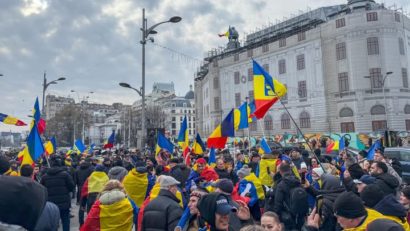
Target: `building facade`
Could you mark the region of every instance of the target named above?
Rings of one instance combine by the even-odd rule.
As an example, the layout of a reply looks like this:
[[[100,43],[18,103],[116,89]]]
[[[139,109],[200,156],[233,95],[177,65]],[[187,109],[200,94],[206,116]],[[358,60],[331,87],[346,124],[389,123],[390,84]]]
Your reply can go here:
[[[410,130],[410,98],[408,82],[408,71],[410,64],[410,19],[398,11],[391,10],[371,0],[349,0],[346,4],[319,8],[247,36],[245,44],[241,47],[220,52],[211,52],[195,78],[196,127],[202,136],[208,136],[230,110],[248,99],[253,100],[253,81],[252,58],[259,62],[269,74],[286,85],[288,90],[282,101],[298,125],[304,133],[325,132],[365,132],[378,131],[387,128],[400,131]],[[296,128],[289,115],[281,104],[277,103],[270,110],[264,118],[250,125],[250,135],[268,135],[288,133],[296,133]],[[239,131],[238,136],[248,136],[247,131]]]
[[[73,98],[68,97],[64,97],[53,95],[48,95],[46,96],[45,115],[47,119],[52,118],[56,115],[56,113],[60,111],[66,106],[71,104],[75,104],[75,102]]]

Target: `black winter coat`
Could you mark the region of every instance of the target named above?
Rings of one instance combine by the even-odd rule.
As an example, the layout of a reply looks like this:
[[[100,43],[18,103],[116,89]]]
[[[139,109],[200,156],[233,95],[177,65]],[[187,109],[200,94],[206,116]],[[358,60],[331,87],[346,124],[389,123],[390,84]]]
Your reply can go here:
[[[84,162],[85,163],[81,163],[79,167],[77,169],[75,173],[75,181],[77,185],[80,189],[80,191],[82,187],[87,178],[89,177],[94,170],[94,168],[90,163]]]
[[[167,190],[161,189],[158,195],[158,197],[153,200],[145,207],[144,212],[142,224],[142,231],[160,231],[166,230],[173,231],[177,225],[183,213],[183,208],[179,205],[179,201],[174,194]]]
[[[175,167],[171,168],[169,175],[171,176],[181,183],[179,186],[182,187],[185,182],[184,181],[184,177],[182,172],[180,166],[176,165]]]
[[[41,180],[41,184],[47,188],[48,194],[48,201],[52,202],[58,206],[60,210],[63,209],[69,209],[71,206],[71,197],[69,193],[73,191],[75,186],[72,178],[69,174],[64,168],[58,167],[51,167],[46,173]]]
[[[384,173],[377,176],[376,175],[376,180],[375,184],[379,186],[383,191],[385,196],[389,194],[396,194],[396,191],[399,186],[400,185],[398,180],[392,175],[387,173]]]

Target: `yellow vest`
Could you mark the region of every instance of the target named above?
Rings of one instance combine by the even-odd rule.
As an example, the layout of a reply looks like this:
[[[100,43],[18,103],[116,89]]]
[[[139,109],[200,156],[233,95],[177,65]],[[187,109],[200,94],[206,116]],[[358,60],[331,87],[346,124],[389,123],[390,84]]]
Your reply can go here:
[[[409,230],[409,226],[406,220],[403,224],[399,219],[395,217],[387,216],[383,215],[375,210],[367,208],[366,209],[366,210],[368,214],[363,223],[357,227],[354,228],[344,229],[346,231],[366,231],[368,225],[375,220],[380,219],[387,219],[392,220],[402,225],[403,227],[406,231]]]

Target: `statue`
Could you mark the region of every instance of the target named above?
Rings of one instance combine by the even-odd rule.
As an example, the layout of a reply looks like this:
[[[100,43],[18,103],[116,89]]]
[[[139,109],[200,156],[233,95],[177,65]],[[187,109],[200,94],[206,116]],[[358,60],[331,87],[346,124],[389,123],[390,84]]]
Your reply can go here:
[[[230,25],[228,31],[222,34],[218,34],[219,37],[228,37],[229,43],[228,41],[227,47],[226,49],[228,50],[238,48],[240,47],[240,44],[238,40],[239,36],[239,34],[235,28],[236,27],[232,27]]]

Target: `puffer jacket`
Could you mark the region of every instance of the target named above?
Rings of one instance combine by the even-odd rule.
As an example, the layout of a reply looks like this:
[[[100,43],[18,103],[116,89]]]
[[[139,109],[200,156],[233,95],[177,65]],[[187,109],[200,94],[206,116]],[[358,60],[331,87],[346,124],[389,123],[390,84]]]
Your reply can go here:
[[[393,194],[389,194],[376,204],[373,209],[388,217],[390,219],[394,221],[395,221],[403,226],[404,230],[410,230],[410,227],[406,219],[407,213],[406,208],[402,205],[400,203]]]
[[[385,173],[376,176],[376,180],[375,184],[379,186],[383,191],[385,196],[389,194],[393,194],[395,195],[399,186],[400,185],[398,180],[392,175],[387,173]]]
[[[70,192],[73,192],[75,186],[72,178],[69,174],[64,168],[60,167],[51,167],[41,179],[41,184],[47,188],[48,194],[48,201],[52,202],[58,206],[60,210],[67,209],[71,208],[71,199]]]
[[[173,231],[177,225],[183,213],[183,209],[179,204],[179,199],[173,194],[167,190],[161,189],[157,197],[153,200],[145,207],[144,212],[141,231],[157,231],[164,230]]]

